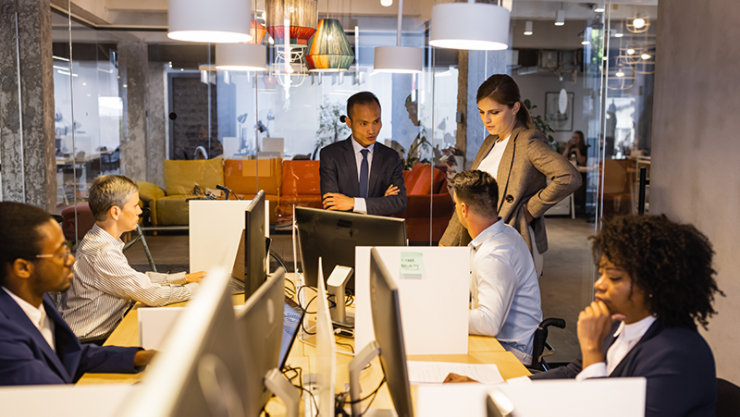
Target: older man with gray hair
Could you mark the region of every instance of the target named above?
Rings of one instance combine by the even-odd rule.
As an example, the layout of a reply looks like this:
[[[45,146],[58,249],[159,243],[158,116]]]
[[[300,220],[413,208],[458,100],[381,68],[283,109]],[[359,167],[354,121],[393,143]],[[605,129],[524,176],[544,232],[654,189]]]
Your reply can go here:
[[[124,242],[120,239],[122,233],[136,229],[140,212],[138,186],[129,178],[119,175],[105,175],[96,179],[89,190],[89,204],[96,221],[94,226],[84,237],[77,250],[74,271],[75,277],[70,288],[61,297],[60,308],[62,315],[79,338],[84,341],[101,342],[110,334],[134,302],[140,302],[148,306],[160,306],[190,299],[204,273],[187,274],[183,272],[175,274],[147,273],[138,272],[131,267],[123,253]]]

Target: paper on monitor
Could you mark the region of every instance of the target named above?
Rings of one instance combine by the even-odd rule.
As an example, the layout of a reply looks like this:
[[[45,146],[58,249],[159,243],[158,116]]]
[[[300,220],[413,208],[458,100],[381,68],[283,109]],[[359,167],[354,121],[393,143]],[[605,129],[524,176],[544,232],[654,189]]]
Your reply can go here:
[[[437,383],[442,383],[447,375],[452,372],[461,375],[469,377],[483,384],[497,384],[505,382],[495,364],[475,364],[447,362],[408,361],[407,365],[410,383],[414,384]]]

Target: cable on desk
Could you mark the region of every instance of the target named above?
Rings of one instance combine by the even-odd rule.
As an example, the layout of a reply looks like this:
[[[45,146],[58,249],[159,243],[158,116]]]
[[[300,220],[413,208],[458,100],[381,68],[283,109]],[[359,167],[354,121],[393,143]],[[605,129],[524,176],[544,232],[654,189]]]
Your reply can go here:
[[[344,392],[336,396],[335,410],[337,415],[347,415],[343,408],[347,405],[350,405],[363,402],[369,399],[371,400],[366,407],[362,412],[361,415],[363,415],[367,412],[374,401],[380,389],[386,381],[385,375],[375,390],[363,398],[354,401],[348,400],[349,392]]]
[[[309,395],[316,411],[316,416],[318,416],[319,410],[318,403],[313,393],[307,389],[302,385],[302,367],[292,367],[286,365],[283,374],[288,378],[292,385],[300,389],[302,393],[305,392]],[[294,372],[293,377],[290,377],[286,374],[289,372]],[[297,384],[293,382],[293,381],[297,376],[299,383]]]

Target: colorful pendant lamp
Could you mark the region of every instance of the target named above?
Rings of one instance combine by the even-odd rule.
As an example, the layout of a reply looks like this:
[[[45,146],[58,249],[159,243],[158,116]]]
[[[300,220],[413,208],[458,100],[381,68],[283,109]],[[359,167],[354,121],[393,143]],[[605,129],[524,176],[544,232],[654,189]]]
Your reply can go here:
[[[354,60],[354,56],[341,24],[338,19],[321,19],[318,23],[318,28],[312,39],[306,60],[309,70],[345,70],[349,68]]]
[[[307,46],[309,40],[316,30],[316,23],[318,19],[317,4],[317,0],[266,0],[266,7],[267,31],[274,39],[276,44],[280,45],[284,43],[285,33],[287,28],[289,39],[289,44],[293,46]]]

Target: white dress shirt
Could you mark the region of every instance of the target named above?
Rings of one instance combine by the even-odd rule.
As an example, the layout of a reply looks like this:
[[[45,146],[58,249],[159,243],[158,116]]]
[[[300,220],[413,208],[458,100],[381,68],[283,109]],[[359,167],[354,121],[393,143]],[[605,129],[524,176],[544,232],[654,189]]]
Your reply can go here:
[[[617,338],[608,349],[606,357],[606,362],[600,362],[590,365],[584,369],[576,376],[576,380],[580,381],[585,379],[603,377],[609,376],[621,361],[645,334],[649,328],[656,320],[656,316],[648,316],[639,321],[629,324],[622,322],[613,335]]]
[[[473,239],[469,245],[473,248],[471,291],[471,310],[469,314],[469,333],[475,334],[495,336],[507,350],[511,351],[524,363],[530,364],[534,332],[542,319],[540,292],[534,265],[527,245],[516,229],[506,224],[500,219]]]
[[[351,141],[356,161],[358,183],[361,176],[361,165],[363,157],[361,151],[364,149],[370,150],[367,156],[368,168],[368,191],[369,189],[370,175],[375,143],[372,144],[366,148],[362,147],[352,136]],[[367,210],[365,198],[354,197],[354,205],[353,212],[366,214]]]
[[[149,306],[159,306],[189,300],[199,285],[195,283],[186,283],[184,272],[173,274],[165,274],[149,272],[145,274],[138,272],[131,267],[122,251],[124,244],[119,238],[115,238],[96,224],[85,236],[77,249],[74,267],[74,278],[70,287],[61,297],[60,312],[77,336],[82,339],[96,339],[109,335],[135,300]]]
[[[54,327],[48,317],[42,302],[41,306],[35,307],[6,288],[2,287],[11,297],[27,315],[29,319],[40,332],[51,348],[51,349],[55,351],[55,340]]]
[[[495,143],[493,147],[486,156],[480,163],[477,169],[488,173],[495,179],[497,179],[497,173],[500,162],[509,140],[511,135],[509,135],[504,140]]]

